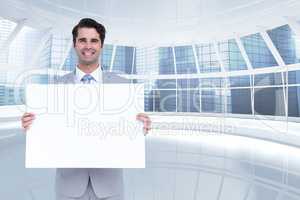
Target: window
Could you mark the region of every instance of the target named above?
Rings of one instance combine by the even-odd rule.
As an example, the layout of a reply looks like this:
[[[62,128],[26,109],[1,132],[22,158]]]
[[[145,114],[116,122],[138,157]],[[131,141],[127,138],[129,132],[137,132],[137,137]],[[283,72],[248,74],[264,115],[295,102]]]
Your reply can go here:
[[[289,87],[288,90],[288,116],[291,117],[300,117],[300,87],[298,86],[296,87]]]
[[[232,89],[227,92],[230,93],[228,101],[228,111],[229,113],[240,114],[252,114],[251,103],[251,93],[250,89]]]
[[[246,64],[244,60],[237,44],[235,40],[233,39],[223,42],[219,42],[218,45],[219,50],[224,66],[225,70],[227,71],[246,70],[247,68]]]
[[[195,58],[193,52],[192,46],[178,46],[174,48],[176,60],[176,64],[177,74],[188,74],[197,73]]]
[[[285,25],[278,27],[268,31],[267,32],[276,48],[281,56],[285,63],[286,64],[293,64],[299,62],[299,61],[296,54],[296,45],[295,36],[294,34],[288,25]]]
[[[201,44],[196,46],[197,56],[198,56],[200,72],[202,73],[213,72],[219,72],[221,71],[219,62],[217,59],[216,52],[214,48],[213,44],[209,43],[211,44]]]
[[[262,115],[285,116],[285,109],[283,92],[283,88],[281,87],[271,87],[269,88],[255,88],[254,93],[254,108],[255,114]]]
[[[175,72],[174,63],[174,59],[173,52],[171,47],[162,47],[160,48],[159,49],[159,74],[174,74]]]
[[[134,47],[124,46],[117,46],[114,60],[112,68],[112,71],[119,73],[131,74],[136,72],[134,61]]]
[[[253,67],[254,68],[259,68],[276,66],[278,65],[270,51],[265,42],[259,33],[258,33],[247,36],[243,37],[242,36],[241,40],[244,46],[246,52]]]
[[[214,90],[201,90],[201,104],[202,112],[219,113],[224,113],[224,107],[225,109],[224,100],[224,95],[222,90],[216,89]]]

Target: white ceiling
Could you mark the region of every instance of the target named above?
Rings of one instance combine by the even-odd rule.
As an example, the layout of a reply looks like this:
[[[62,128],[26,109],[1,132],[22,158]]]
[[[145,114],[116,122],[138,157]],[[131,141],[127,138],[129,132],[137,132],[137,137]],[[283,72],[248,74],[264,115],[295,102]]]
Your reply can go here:
[[[164,45],[199,42],[227,39],[235,36],[235,34],[242,36],[243,35],[274,27],[282,24],[286,24],[290,19],[300,20],[300,0],[254,0],[252,1],[246,0],[153,0],[149,1],[145,0],[74,0],[70,1],[66,0],[7,0],[1,3],[0,12],[0,16],[16,21],[22,19],[26,18],[28,25],[39,28],[47,28],[52,27],[54,32],[58,31],[67,34],[71,34],[71,29],[78,21],[81,17],[91,17],[96,19],[103,23],[108,29],[107,42],[114,43],[132,45],[138,46],[143,45]]]

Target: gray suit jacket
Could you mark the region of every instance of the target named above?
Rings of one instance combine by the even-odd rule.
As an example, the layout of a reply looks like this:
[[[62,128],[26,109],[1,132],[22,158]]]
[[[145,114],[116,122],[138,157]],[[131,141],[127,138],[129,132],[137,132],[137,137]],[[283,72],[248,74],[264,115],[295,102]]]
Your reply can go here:
[[[88,183],[90,177],[90,179],[95,193],[99,198],[106,197],[116,195],[123,195],[123,178],[122,169],[105,169],[101,168],[97,169],[90,168],[86,169],[79,168],[73,169],[65,169],[57,169],[56,174],[56,191],[58,195],[62,195],[70,197],[78,197],[83,195],[86,190]],[[102,72],[102,77],[103,83],[129,83],[129,80],[121,77],[114,73],[110,72]],[[61,84],[72,84],[77,83],[75,72],[64,75],[57,79],[54,83]],[[80,148],[85,148],[83,147],[77,147]]]

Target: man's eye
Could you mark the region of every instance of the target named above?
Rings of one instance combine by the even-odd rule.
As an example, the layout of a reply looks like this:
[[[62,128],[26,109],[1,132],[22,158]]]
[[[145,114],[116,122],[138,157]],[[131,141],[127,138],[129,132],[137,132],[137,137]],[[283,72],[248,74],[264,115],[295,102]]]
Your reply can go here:
[[[87,41],[83,39],[80,39],[79,42],[81,43],[85,43]]]

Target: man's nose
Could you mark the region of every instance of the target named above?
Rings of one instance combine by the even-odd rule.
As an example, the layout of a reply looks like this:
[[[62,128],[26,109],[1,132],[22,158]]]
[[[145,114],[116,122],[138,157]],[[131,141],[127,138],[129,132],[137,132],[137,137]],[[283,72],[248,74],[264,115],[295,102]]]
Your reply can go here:
[[[90,48],[92,47],[92,43],[90,42],[86,42],[85,44],[85,48],[91,49]]]

